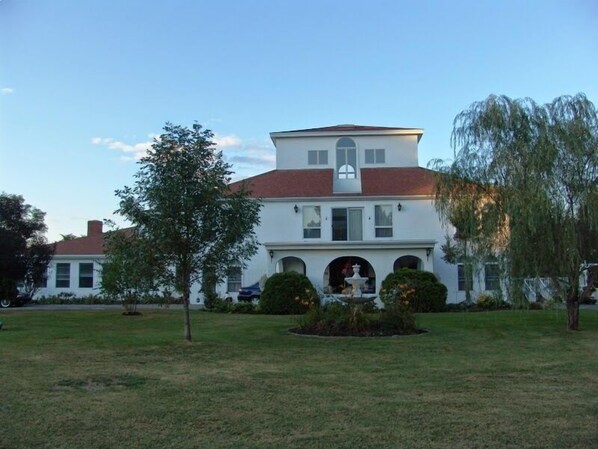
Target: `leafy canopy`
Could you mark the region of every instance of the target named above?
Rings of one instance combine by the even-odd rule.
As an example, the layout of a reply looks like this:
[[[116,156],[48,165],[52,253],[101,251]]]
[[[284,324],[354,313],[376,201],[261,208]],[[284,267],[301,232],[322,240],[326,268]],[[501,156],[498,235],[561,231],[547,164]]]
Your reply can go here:
[[[45,213],[38,209],[26,203],[23,196],[4,193],[0,195],[0,294],[10,297],[16,294],[17,283],[23,283],[28,294],[32,294],[45,275],[54,251],[54,246],[48,244],[44,234],[47,228],[44,222]]]
[[[161,289],[161,277],[165,269],[161,254],[154,245],[135,228],[111,231],[106,237],[105,260],[102,264],[102,271],[101,290],[103,295],[120,300],[127,313],[131,314],[136,312],[136,307],[141,299],[157,297],[161,293],[169,293]]]
[[[115,192],[120,199],[119,213],[131,221],[161,254],[168,269],[164,271],[162,278],[165,286],[182,293],[187,317],[191,285],[200,281],[204,271],[209,271],[211,278],[222,279],[232,266],[243,266],[246,260],[257,251],[257,243],[254,227],[259,221],[260,202],[250,198],[244,186],[233,192],[230,187],[231,166],[223,160],[222,153],[217,151],[212,141],[213,133],[196,123],[190,128],[167,123],[161,136],[155,140],[147,156],[141,159],[135,185]],[[190,330],[186,329],[184,337],[190,340]],[[189,324],[186,318],[185,327]]]
[[[530,99],[513,99],[503,96],[491,96],[462,112],[455,118],[452,144],[456,152],[454,161],[433,161],[431,165],[439,172],[435,204],[442,218],[457,228],[457,233],[468,237],[472,243],[469,248],[478,254],[500,256],[513,284],[523,277],[550,277],[567,289],[568,300],[576,300],[579,269],[584,260],[598,260],[598,116],[594,105],[582,93],[574,96],[563,96],[541,106]]]

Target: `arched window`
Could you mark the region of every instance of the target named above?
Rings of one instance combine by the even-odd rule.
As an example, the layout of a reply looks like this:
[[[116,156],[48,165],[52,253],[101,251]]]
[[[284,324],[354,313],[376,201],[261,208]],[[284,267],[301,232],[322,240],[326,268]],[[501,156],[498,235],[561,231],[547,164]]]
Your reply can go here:
[[[336,146],[336,166],[338,179],[355,179],[356,177],[357,162],[356,153],[356,147],[355,143],[351,138],[344,137],[339,139]]]

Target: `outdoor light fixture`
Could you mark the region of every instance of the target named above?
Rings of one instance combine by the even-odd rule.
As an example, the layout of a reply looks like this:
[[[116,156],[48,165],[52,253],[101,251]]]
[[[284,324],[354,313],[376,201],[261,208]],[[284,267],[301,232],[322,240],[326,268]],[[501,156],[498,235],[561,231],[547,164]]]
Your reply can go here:
[[[398,211],[400,212],[402,209],[402,204],[399,202],[397,206]]]
[[[274,251],[273,250],[269,250],[269,255],[272,261],[274,255]]]
[[[432,251],[432,248],[427,248],[426,251],[426,258],[428,259]]]
[[[294,208],[295,213],[298,213],[299,212],[299,208],[295,203]]]

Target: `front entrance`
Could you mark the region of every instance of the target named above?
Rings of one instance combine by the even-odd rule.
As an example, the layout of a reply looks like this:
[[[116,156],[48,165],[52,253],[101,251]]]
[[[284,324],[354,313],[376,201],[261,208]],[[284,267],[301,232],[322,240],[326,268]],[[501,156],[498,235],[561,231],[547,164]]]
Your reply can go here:
[[[342,293],[343,289],[347,288],[348,284],[345,282],[345,278],[353,276],[353,271],[352,266],[356,264],[360,265],[360,276],[368,278],[365,285],[361,290],[365,293],[375,293],[376,279],[375,271],[372,266],[367,260],[357,256],[345,256],[333,260],[327,267],[324,274],[324,280],[323,284],[330,293]]]

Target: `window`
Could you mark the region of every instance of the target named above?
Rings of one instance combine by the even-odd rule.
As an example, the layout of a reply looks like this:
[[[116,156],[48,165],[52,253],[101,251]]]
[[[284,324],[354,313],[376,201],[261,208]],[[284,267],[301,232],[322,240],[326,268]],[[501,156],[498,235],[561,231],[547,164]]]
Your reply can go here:
[[[308,165],[327,165],[328,163],[328,152],[325,150],[311,150],[309,151],[308,152]]]
[[[365,149],[365,164],[385,164],[385,149]]]
[[[241,280],[242,274],[241,267],[232,267],[228,273],[227,284],[227,292],[237,292],[241,287]]]
[[[337,209],[332,209],[332,241],[358,241],[363,239],[362,224],[362,208],[339,208]]]
[[[320,206],[303,206],[303,238],[321,238],[321,219]]]
[[[336,159],[337,177],[340,179],[356,179],[356,145],[352,139],[345,137],[337,141],[336,152]]]
[[[468,285],[471,291],[473,283],[472,273],[470,271],[466,279],[466,272],[465,265],[462,263],[457,264],[458,276],[458,291],[466,291]]]
[[[56,288],[70,288],[70,263],[56,263]]]
[[[392,237],[393,234],[392,229],[392,205],[376,205],[375,208],[375,237]]]
[[[500,290],[499,271],[499,267],[497,263],[487,263],[485,266],[485,290]]]
[[[79,263],[79,288],[93,288],[93,263]]]

